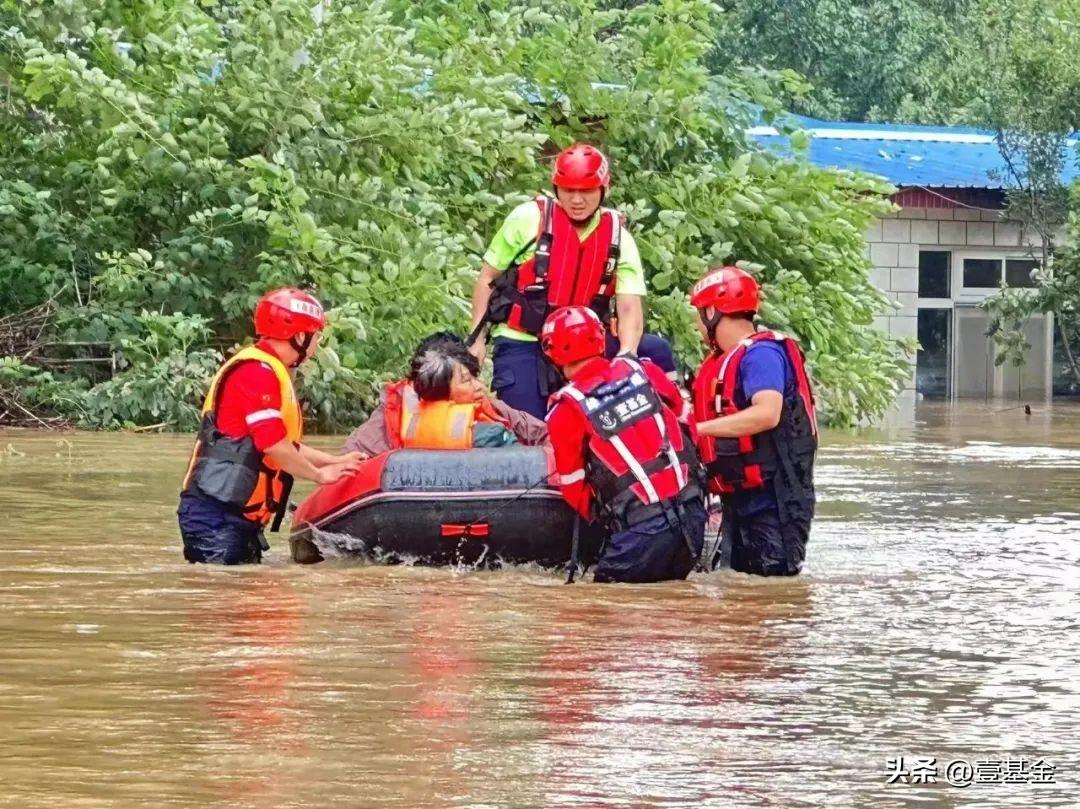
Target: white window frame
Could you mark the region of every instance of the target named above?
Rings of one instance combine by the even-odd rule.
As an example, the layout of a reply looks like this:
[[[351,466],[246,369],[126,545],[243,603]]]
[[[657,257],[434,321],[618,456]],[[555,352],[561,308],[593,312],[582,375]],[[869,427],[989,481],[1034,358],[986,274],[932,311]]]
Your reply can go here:
[[[1007,255],[1003,260],[1002,279],[1004,280],[1006,276],[1006,264],[1008,260],[1015,260],[1034,261],[1037,267],[1041,269],[1042,262],[1040,258],[1030,253],[1023,255]],[[1023,290],[1032,291],[1036,287],[1009,287],[1009,289],[1016,290]]]
[[[952,261],[952,283],[953,301],[962,304],[980,303],[1000,292],[1000,287],[966,287],[963,283],[963,265],[965,259],[988,259],[998,261],[1000,265],[999,284],[1005,281],[1006,260],[1040,260],[1030,253],[1020,253],[1016,249],[1002,250],[984,249],[986,250],[973,249],[975,250],[954,250]],[[1025,289],[1019,286],[1015,289]]]
[[[946,347],[946,361],[947,365],[946,384],[946,401],[952,401],[954,397],[954,372],[953,368],[955,319],[955,314],[949,314],[948,319],[949,338]],[[951,312],[954,308],[954,301],[952,297],[927,297],[917,296],[915,308],[916,316],[916,337],[918,333],[918,320],[919,312],[923,309],[947,310]],[[949,276],[949,293],[955,293],[955,273],[954,266],[956,250],[951,248],[944,248],[934,245],[919,245],[919,252],[946,252],[950,253],[948,272]],[[915,358],[916,370],[916,387],[917,389],[918,361],[917,354]]]
[[[952,300],[933,298],[924,299],[920,298],[916,310],[916,337],[918,333],[918,320],[919,312],[924,309],[931,310],[945,310],[951,312],[948,316],[948,339],[946,345],[946,390],[945,401],[951,401],[955,399],[955,366],[954,361],[955,345],[956,317]],[[916,371],[916,388],[917,386],[918,364],[917,353],[915,357]]]
[[[1000,266],[999,282],[1004,281],[1006,261],[1010,259],[1033,260],[1040,261],[1039,257],[1021,248],[949,248],[932,245],[919,245],[919,250],[943,250],[951,253],[950,276],[950,298],[932,298],[916,297],[916,317],[920,309],[943,309],[952,311],[949,321],[948,364],[948,400],[956,399],[958,368],[955,361],[959,353],[959,310],[977,307],[988,299],[1000,293],[1000,287],[964,287],[963,282],[963,261],[968,258],[997,260]],[[990,371],[990,395],[995,397],[1003,395],[1005,368],[994,366]],[[1052,356],[1053,338],[1053,317],[1048,315],[1047,326],[1048,356]],[[1052,387],[1052,362],[1048,362],[1046,370],[1046,388],[1049,393]]]

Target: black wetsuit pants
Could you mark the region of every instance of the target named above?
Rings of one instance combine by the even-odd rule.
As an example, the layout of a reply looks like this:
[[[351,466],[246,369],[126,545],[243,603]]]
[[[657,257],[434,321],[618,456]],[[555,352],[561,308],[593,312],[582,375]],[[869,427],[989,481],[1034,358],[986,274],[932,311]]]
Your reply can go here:
[[[701,498],[696,498],[683,504],[681,518],[674,510],[649,518],[613,533],[605,544],[594,573],[594,582],[625,582],[642,583],[685,579],[697,562],[702,549],[706,519],[706,513]]]
[[[800,514],[786,514],[783,520],[776,505],[749,513],[742,513],[725,497],[722,518],[722,535],[723,555],[729,559],[730,567],[736,571],[763,576],[791,576],[799,573],[805,559],[811,521],[810,513]]]
[[[236,513],[227,505],[208,497],[184,492],[181,496],[177,514],[182,537],[184,558],[191,563],[206,563],[230,565],[260,563],[264,541],[261,526]]]

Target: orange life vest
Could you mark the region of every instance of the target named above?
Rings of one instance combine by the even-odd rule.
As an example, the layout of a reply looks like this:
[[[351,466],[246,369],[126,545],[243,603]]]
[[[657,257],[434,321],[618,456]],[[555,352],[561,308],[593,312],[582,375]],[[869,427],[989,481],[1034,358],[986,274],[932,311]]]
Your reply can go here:
[[[250,436],[237,439],[221,433],[216,426],[216,410],[224,381],[242,362],[261,362],[273,370],[280,386],[281,416],[285,424],[287,440],[297,444],[303,435],[303,420],[290,373],[282,361],[272,354],[252,345],[238,352],[222,365],[213,379],[203,405],[201,425],[182,488],[185,492],[194,487],[206,495],[239,508],[245,518],[264,526],[276,515],[284,513],[292,478],[256,448]]]
[[[473,426],[476,420],[477,408],[474,404],[457,404],[448,400],[420,402],[416,410],[403,410],[403,421],[401,431],[403,446],[407,448],[434,449],[470,449],[473,444]]]
[[[420,402],[411,384],[404,380],[386,385],[384,400],[386,430],[388,442],[392,448],[467,449],[473,447],[473,427],[477,422],[497,423],[509,428],[509,421],[500,417],[488,398],[477,404],[457,404],[451,401]]]

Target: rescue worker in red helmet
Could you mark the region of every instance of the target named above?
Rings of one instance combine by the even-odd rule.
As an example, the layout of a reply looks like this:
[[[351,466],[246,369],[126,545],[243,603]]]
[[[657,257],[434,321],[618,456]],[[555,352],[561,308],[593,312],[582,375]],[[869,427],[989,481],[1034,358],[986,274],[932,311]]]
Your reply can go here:
[[[322,484],[331,483],[356,470],[363,456],[357,452],[336,456],[302,445],[302,416],[293,385],[293,372],[316,350],[320,333],[326,323],[322,306],[311,294],[295,289],[280,289],[267,293],[256,305],[254,320],[257,342],[231,356],[215,374],[204,402],[200,429],[182,486],[178,516],[187,561],[226,564],[258,563],[267,546],[262,530],[273,521],[272,530],[277,531],[286,509],[294,476]]]
[[[698,464],[691,432],[683,427],[692,410],[673,384],[655,364],[625,356],[607,360],[603,355],[605,338],[603,325],[593,310],[582,306],[560,308],[546,320],[541,333],[541,347],[569,382],[554,395],[547,419],[562,496],[587,521],[601,521],[610,532],[595,568],[595,582],[650,582],[685,578],[697,561],[702,549],[706,519]]]
[[[596,147],[577,143],[561,152],[555,160],[552,176],[555,199],[542,194],[512,211],[492,240],[473,290],[471,352],[482,361],[485,355],[484,326],[492,323],[494,374],[492,388],[510,406],[542,418],[547,411],[547,398],[560,382],[545,361],[536,339],[547,316],[562,305],[590,306],[606,323],[613,299],[618,319],[618,353],[635,354],[642,335],[644,318],[642,300],[646,293],[645,276],[636,244],[617,210],[601,207],[610,184],[608,160]]]
[[[721,496],[723,508],[722,546],[730,556],[730,566],[737,571],[765,576],[798,574],[804,561],[815,504],[813,469],[818,440],[814,400],[801,349],[793,339],[774,331],[756,328],[754,319],[759,307],[759,285],[751,275],[736,267],[723,267],[709,271],[693,288],[689,302],[698,310],[700,331],[712,350],[695,377],[693,396],[699,455],[708,475],[710,489]]]

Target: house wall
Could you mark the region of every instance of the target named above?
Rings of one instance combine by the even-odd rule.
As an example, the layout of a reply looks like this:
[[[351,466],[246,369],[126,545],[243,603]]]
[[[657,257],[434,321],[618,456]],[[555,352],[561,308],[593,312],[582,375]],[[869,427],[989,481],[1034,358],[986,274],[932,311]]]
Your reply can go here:
[[[958,252],[970,250],[1015,257],[1040,250],[1038,235],[1026,234],[1020,223],[1002,218],[1000,211],[965,208],[936,208],[906,207],[869,227],[867,235],[869,256],[874,265],[870,279],[893,300],[897,307],[893,314],[875,319],[876,326],[898,337],[916,338],[918,333],[919,289],[919,249],[937,249]],[[913,362],[912,373],[905,385],[906,392],[914,393],[916,376]],[[952,292],[955,299],[960,291],[954,288]]]

